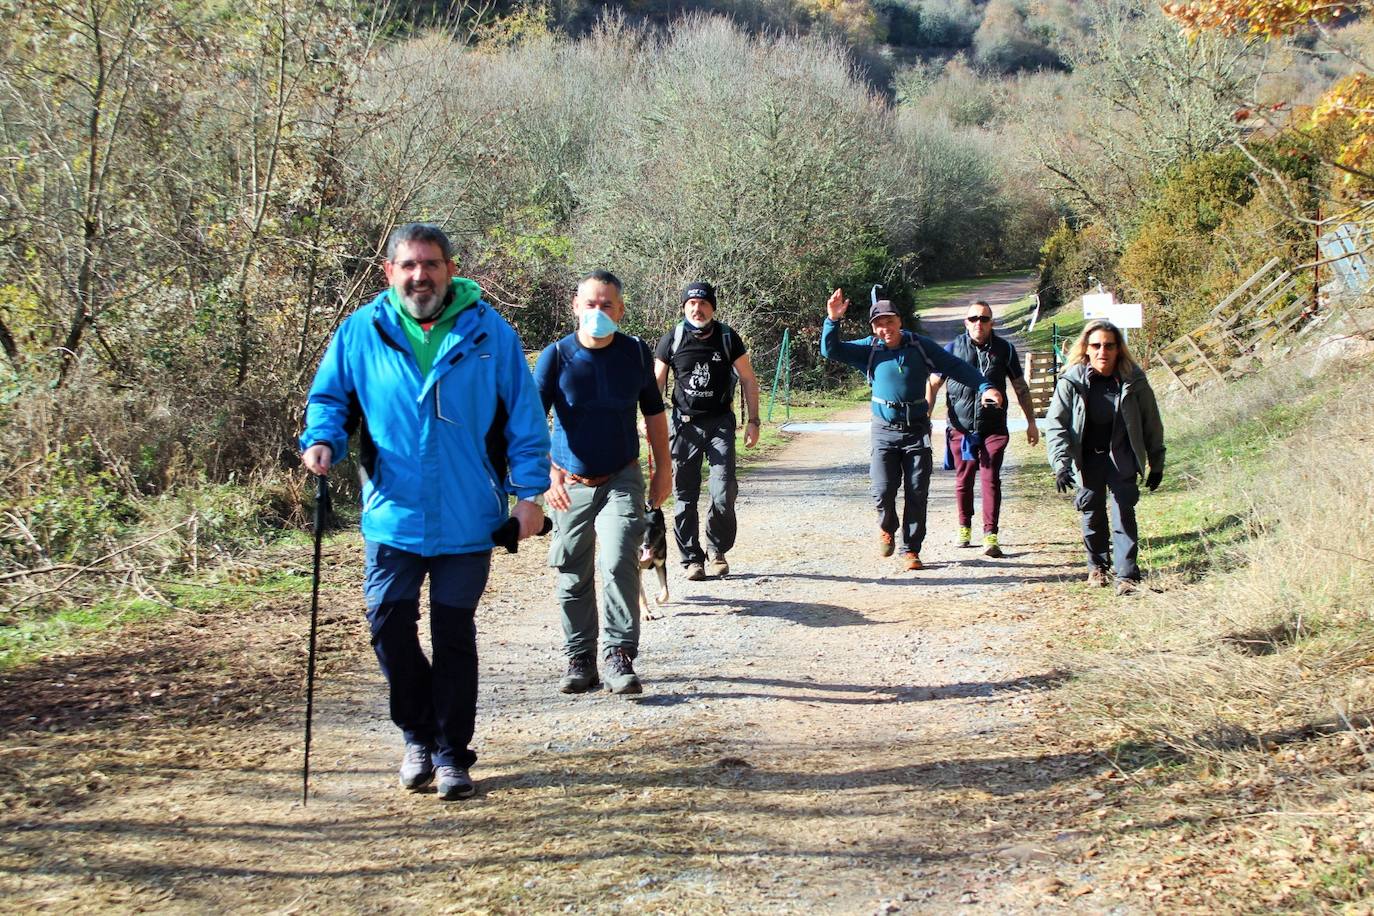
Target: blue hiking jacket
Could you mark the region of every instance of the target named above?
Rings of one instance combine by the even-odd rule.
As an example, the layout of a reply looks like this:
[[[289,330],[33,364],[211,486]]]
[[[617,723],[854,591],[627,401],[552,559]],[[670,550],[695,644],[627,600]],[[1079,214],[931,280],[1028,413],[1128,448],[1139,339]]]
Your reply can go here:
[[[903,330],[902,346],[890,349],[872,336],[850,341],[841,341],[839,324],[827,317],[824,322],[819,349],[823,356],[843,363],[868,374],[872,390],[872,414],[886,423],[897,423],[927,416],[926,383],[931,373],[939,373],[977,390],[979,398],[990,386],[985,377],[974,367],[943,349],[932,339]]]
[[[548,429],[518,335],[484,300],[462,311],[437,351],[431,371],[424,377],[397,315],[384,292],[344,321],[326,350],[310,390],[301,449],[320,443],[329,444],[336,464],[347,455],[349,431],[360,424],[359,456],[363,471],[361,531],[366,539],[425,556],[491,550],[491,533],[508,518],[508,493],[527,500],[545,492],[550,484]]]

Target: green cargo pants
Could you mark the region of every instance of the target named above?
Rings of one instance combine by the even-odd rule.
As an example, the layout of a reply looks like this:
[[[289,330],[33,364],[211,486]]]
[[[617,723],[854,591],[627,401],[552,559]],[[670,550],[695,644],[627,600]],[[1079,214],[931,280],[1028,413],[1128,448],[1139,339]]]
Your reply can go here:
[[[566,511],[551,510],[554,526],[548,564],[558,570],[556,595],[561,607],[566,655],[597,657],[597,605],[594,581],[594,566],[601,579],[602,650],[620,646],[630,658],[636,657],[639,637],[639,603],[640,577],[638,551],[646,525],[644,513],[645,483],[637,461],[611,477],[607,482],[595,488],[569,481],[567,485],[571,507]]]

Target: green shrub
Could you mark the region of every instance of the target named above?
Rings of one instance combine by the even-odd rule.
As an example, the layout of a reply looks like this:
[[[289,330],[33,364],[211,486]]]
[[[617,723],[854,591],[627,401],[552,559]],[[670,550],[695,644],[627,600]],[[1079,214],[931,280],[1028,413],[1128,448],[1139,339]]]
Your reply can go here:
[[[1116,256],[1107,229],[1091,223],[1077,232],[1063,219],[1058,229],[1047,238],[1041,249],[1040,274],[1038,289],[1043,310],[1051,311],[1060,308],[1100,282],[1109,287],[1114,284]]]
[[[1125,247],[1118,266],[1123,296],[1145,305],[1147,340],[1162,343],[1186,332],[1203,321],[1214,305],[1271,257],[1278,256],[1293,265],[1302,259],[1298,226],[1283,218],[1266,196],[1256,196],[1262,181],[1270,186],[1268,198],[1281,196],[1272,179],[1257,177],[1254,162],[1239,149],[1227,149],[1185,163],[1168,178],[1143,213],[1134,234]],[[1309,169],[1301,158],[1290,153],[1288,142],[1255,144],[1251,152],[1301,196]]]
[[[0,536],[0,556],[7,567],[32,567],[58,563],[82,563],[96,558],[137,519],[137,510],[110,470],[106,469],[89,436],[72,444],[58,447],[27,465],[20,482],[12,482],[8,495],[11,501]]]

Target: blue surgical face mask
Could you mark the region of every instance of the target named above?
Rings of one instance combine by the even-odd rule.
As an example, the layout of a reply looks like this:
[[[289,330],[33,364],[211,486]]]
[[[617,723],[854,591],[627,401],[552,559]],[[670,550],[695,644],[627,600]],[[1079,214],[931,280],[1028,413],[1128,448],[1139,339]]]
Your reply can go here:
[[[618,325],[608,314],[598,309],[588,309],[581,314],[580,321],[580,329],[593,338],[597,339],[607,337],[615,333],[618,329]]]

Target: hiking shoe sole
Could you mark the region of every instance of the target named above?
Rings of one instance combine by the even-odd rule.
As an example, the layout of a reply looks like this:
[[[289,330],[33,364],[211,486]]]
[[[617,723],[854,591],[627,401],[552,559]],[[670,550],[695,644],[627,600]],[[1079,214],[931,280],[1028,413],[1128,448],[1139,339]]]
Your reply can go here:
[[[613,694],[624,695],[641,694],[643,690],[642,684],[636,675],[622,680],[609,677],[606,680],[606,689]]]
[[[570,679],[565,677],[559,684],[559,691],[565,694],[576,694],[585,693],[601,685],[601,680],[595,677],[590,680],[576,679]]]
[[[444,801],[460,800],[473,797],[477,791],[475,785],[465,771],[457,768],[447,768],[456,769],[457,773],[441,775],[436,789],[438,798]]]
[[[411,779],[401,778],[399,781],[401,788],[410,792],[420,792],[424,790],[432,784],[434,778],[432,772],[422,777]]]

